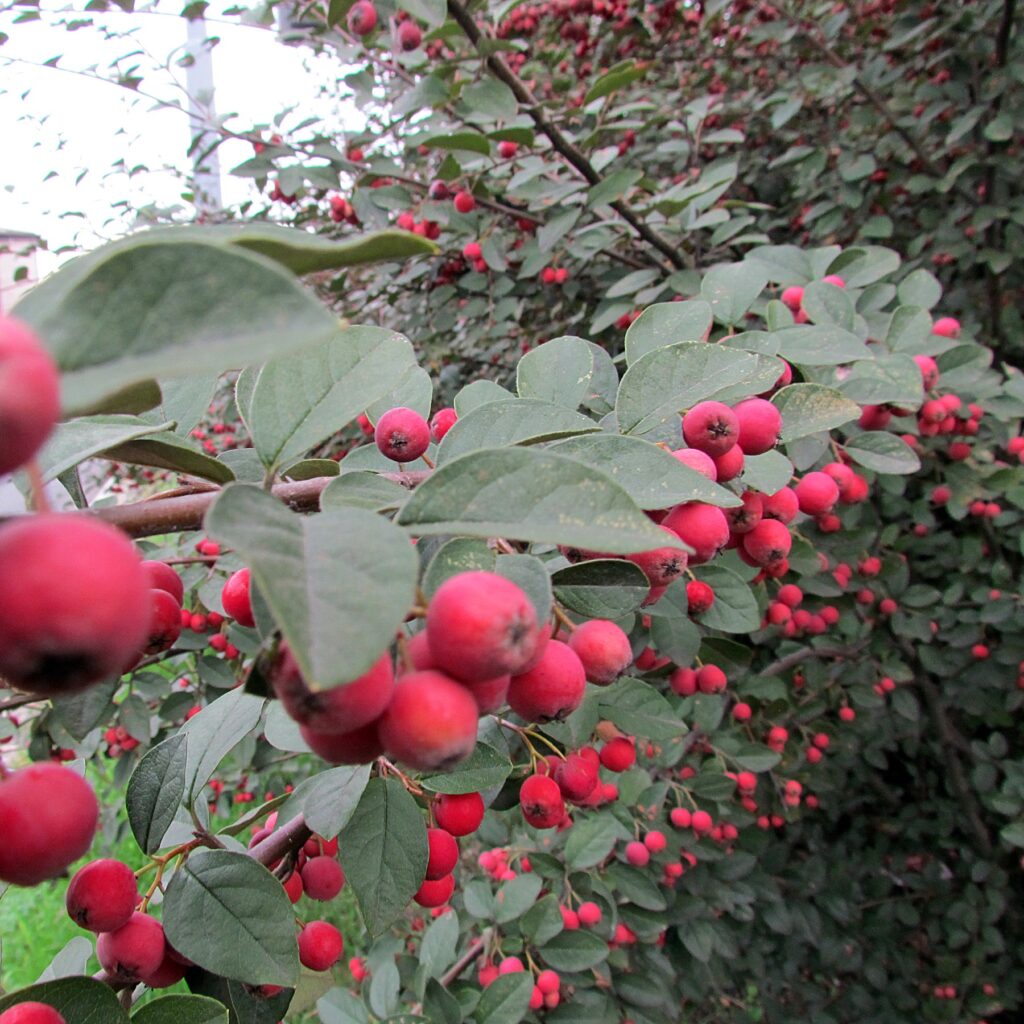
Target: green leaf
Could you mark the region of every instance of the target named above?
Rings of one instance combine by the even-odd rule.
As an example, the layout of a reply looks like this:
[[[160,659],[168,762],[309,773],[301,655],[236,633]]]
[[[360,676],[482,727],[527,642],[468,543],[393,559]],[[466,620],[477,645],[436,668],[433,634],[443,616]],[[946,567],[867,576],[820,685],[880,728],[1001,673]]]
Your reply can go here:
[[[435,148],[450,151],[464,151],[473,152],[486,157],[490,154],[490,143],[486,137],[474,132],[467,131],[444,135],[436,135],[423,140],[419,144],[431,148]]]
[[[228,463],[208,455],[201,451],[191,442],[179,436],[177,432],[164,431],[136,438],[109,448],[103,453],[106,458],[121,462],[170,470],[174,472],[187,474],[223,484],[235,479],[235,475]]]
[[[377,965],[372,973],[369,989],[368,1003],[371,1010],[379,1019],[386,1019],[395,1014],[398,1009],[401,983],[398,969],[393,959],[388,959]]]
[[[658,303],[647,307],[626,331],[625,344],[627,363],[631,365],[644,355],[655,349],[685,341],[704,342],[709,336],[713,320],[712,307],[707,301],[694,299],[681,302]]]
[[[428,977],[437,978],[454,959],[456,954],[459,934],[459,923],[457,913],[449,912],[437,918],[424,933],[419,955],[420,963]]]
[[[663,894],[644,871],[620,862],[612,862],[607,868],[607,877],[610,884],[631,903],[644,909],[657,912],[666,910],[666,900]]]
[[[520,398],[532,398],[576,410],[589,393],[594,369],[594,355],[589,343],[582,338],[565,336],[552,339],[532,350],[520,360],[517,369],[517,390]]]
[[[154,231],[103,248],[75,260],[31,290],[18,305],[16,314],[37,329],[62,369],[62,402],[67,413],[84,413],[127,386],[147,380],[223,372],[326,341],[336,332],[336,320],[314,297],[306,293],[285,270],[265,258],[233,248],[203,243],[201,228],[175,241],[161,241],[162,232]]]
[[[549,253],[557,243],[561,241],[575,225],[582,213],[582,208],[574,207],[566,210],[547,221],[538,231],[536,237],[537,247],[541,253]]]
[[[1000,113],[987,124],[983,131],[984,137],[990,142],[1006,142],[1012,139],[1015,131],[1013,118],[1009,114]]]
[[[747,312],[767,285],[769,278],[765,267],[755,262],[749,261],[712,268],[706,273],[701,283],[701,297],[711,305],[714,318],[717,322],[732,326],[740,323]]]
[[[487,380],[478,380],[461,389],[455,397],[454,402],[454,407],[459,417],[465,416],[479,406],[496,401],[515,400],[516,396],[499,385]]]
[[[833,274],[842,276],[848,289],[861,288],[880,280],[896,271],[900,265],[900,255],[891,249],[880,246],[860,246],[845,250],[830,263],[822,276]]]
[[[1017,821],[1010,824],[1001,829],[1000,834],[1000,838],[1005,842],[1013,846],[1024,848],[1024,822]]]
[[[714,933],[710,924],[703,920],[692,920],[680,926],[678,930],[683,944],[693,957],[702,963],[706,963],[710,960],[714,946]]]
[[[557,971],[576,972],[588,970],[607,959],[608,951],[607,941],[596,935],[578,929],[564,931],[545,944],[538,952],[547,966]]]
[[[521,554],[503,555],[497,557],[494,570],[500,575],[518,585],[530,599],[536,609],[538,622],[544,622],[550,617],[552,604],[552,589],[550,577],[544,563],[534,556]]]
[[[553,574],[552,581],[557,599],[569,609],[590,618],[618,619],[639,608],[649,591],[649,582],[639,567],[628,561],[600,559],[560,568]]]
[[[526,972],[501,976],[491,983],[482,993],[474,1014],[477,1024],[519,1024],[528,1013],[529,1003],[533,988],[533,976]]]
[[[698,342],[683,342],[651,351],[631,365],[621,381],[616,406],[619,429],[626,434],[645,434],[701,401],[712,398],[722,401],[738,400],[771,388],[781,372],[782,364],[774,358]]]
[[[618,90],[623,88],[640,79],[646,74],[648,65],[644,63],[629,61],[625,61],[616,65],[600,76],[590,88],[584,99],[584,105],[605,97]]]
[[[423,817],[415,801],[396,778],[370,780],[352,817],[340,835],[339,846],[342,866],[358,902],[364,923],[372,937],[382,934],[405,908],[422,883],[426,871],[428,852],[426,828]]]
[[[532,873],[523,873],[514,878],[501,884],[495,895],[495,922],[506,923],[520,918],[536,901],[543,884],[539,875]]]
[[[472,571],[494,571],[496,560],[496,554],[484,540],[458,537],[444,543],[432,557],[423,576],[422,588],[429,599],[446,580],[463,572]]]
[[[397,386],[409,368],[415,367],[415,355],[406,337],[377,327],[350,327],[312,349],[268,362],[259,374],[249,405],[247,421],[256,448],[266,466],[275,467],[294,460],[342,429],[372,403]]]
[[[886,338],[889,349],[910,355],[933,352],[932,318],[926,309],[911,305],[901,305],[893,312]]]
[[[524,935],[535,945],[542,946],[563,930],[564,925],[557,896],[553,893],[549,893],[536,902],[523,916],[520,921],[520,927]],[[601,819],[586,819],[586,821],[575,824],[570,837],[587,822]]]
[[[94,728],[98,725],[110,706],[114,695],[120,687],[120,679],[112,679],[93,685],[82,692],[52,699],[55,716],[75,740],[82,740]]]
[[[423,1014],[433,1024],[461,1024],[464,1017],[459,1003],[454,996],[435,979],[430,979],[426,987],[423,1004]],[[331,1020],[321,1014],[323,1024],[332,1024]],[[336,1024],[351,1024],[347,1020],[343,1022],[339,1020]],[[360,1024],[360,1022],[352,1022],[352,1024]]]
[[[699,501],[723,507],[734,507],[740,503],[734,493],[708,479],[705,475],[682,463],[662,448],[643,439],[612,434],[600,433],[569,438],[551,445],[549,450],[572,458],[598,469],[619,484],[642,509],[665,509],[682,502]]]
[[[513,448],[470,453],[441,466],[419,487],[399,513],[396,521],[417,535],[456,534],[558,544],[623,554],[664,546],[678,546],[639,510],[622,488],[607,477],[569,458],[531,448]]]
[[[63,1016],[67,1024],[127,1024],[128,1018],[112,988],[101,982],[85,976],[59,979],[27,987],[0,998],[0,1012],[25,1002],[41,1002],[54,1008]]]
[[[596,698],[601,716],[610,720],[624,732],[654,741],[665,740],[685,735],[689,731],[684,723],[679,719],[666,699],[649,683],[633,678],[624,678],[606,688],[600,690]]]
[[[787,442],[841,426],[860,416],[859,406],[836,390],[819,384],[793,384],[779,390],[772,400],[782,415],[781,440]]]
[[[355,470],[343,474],[336,480],[330,482],[321,494],[320,505],[322,511],[346,507],[361,508],[376,512],[390,511],[401,506],[409,495],[409,491],[396,482],[383,478],[379,474],[369,471]]]
[[[781,761],[781,754],[757,744],[747,744],[736,751],[731,757],[741,769],[757,773],[761,773],[769,771]]]
[[[507,754],[503,754],[493,747],[484,743],[478,743],[470,757],[448,771],[425,776],[419,780],[425,789],[439,793],[458,794],[481,791],[501,786],[511,773],[512,765]]]
[[[408,365],[401,379],[387,394],[368,405],[365,412],[373,424],[387,411],[396,407],[412,408],[426,419],[429,417],[433,396],[433,384],[428,372],[418,365]]]
[[[881,355],[873,360],[862,360],[854,364],[849,373],[839,384],[839,390],[847,397],[859,403],[876,405],[890,403],[917,409],[923,400],[923,385],[920,371],[910,354],[898,354]]]
[[[179,732],[158,744],[146,753],[136,767],[128,784],[126,795],[126,806],[130,828],[142,851],[150,854],[157,851],[183,800],[186,788],[186,736]]]
[[[418,558],[405,535],[381,517],[361,509],[340,508],[307,517],[297,516],[267,493],[252,485],[232,484],[223,491],[206,514],[206,532],[230,545],[251,569],[252,577],[288,642],[308,684],[315,689],[332,687],[364,674],[384,651],[414,601]]]
[[[227,850],[202,850],[191,854],[170,880],[163,903],[162,918],[167,938],[176,950],[202,968],[223,977],[255,985],[266,984],[293,986],[299,978],[299,965],[292,906],[280,882],[267,869],[246,854]]]
[[[788,361],[798,365],[819,366],[829,366],[869,359],[872,354],[864,342],[844,328],[833,325],[820,325],[816,326],[798,325],[774,333],[773,337],[778,338],[778,354]],[[835,291],[843,294],[841,290],[829,285]]]
[[[228,1010],[221,1002],[204,996],[176,994],[160,997],[140,1007],[132,1016],[132,1024],[228,1024]]]
[[[515,445],[530,445],[583,433],[596,433],[601,429],[592,419],[562,406],[535,399],[524,398],[513,401],[494,402],[478,407],[465,416],[460,417],[445,436],[437,452],[437,462],[439,466],[471,452]]]
[[[745,456],[742,478],[744,485],[767,494],[774,494],[783,487],[788,485],[793,475],[793,463],[779,451],[773,449],[759,455]]]
[[[487,120],[512,120],[518,111],[518,101],[509,86],[491,77],[486,77],[465,87],[460,96],[461,100],[476,113],[483,115]],[[446,5],[440,0],[442,8]]]
[[[438,28],[444,23],[447,12],[447,5],[445,0],[399,0],[398,6],[412,15],[416,18],[425,22],[429,28]]]
[[[921,467],[921,462],[916,452],[898,435],[882,431],[859,434],[845,443],[845,451],[858,464],[881,473],[903,475],[914,473]]]
[[[623,197],[628,190],[643,178],[643,172],[638,168],[627,168],[613,172],[588,190],[586,203],[588,207],[593,208],[612,203]]]
[[[302,781],[289,796],[279,813],[280,820],[286,821],[302,813],[311,831],[327,839],[333,839],[350,820],[369,781],[370,767],[366,765],[354,766],[341,766],[324,771]]]
[[[601,814],[576,822],[570,831],[565,850],[566,866],[573,871],[596,867],[608,857],[618,841],[631,839],[632,835],[613,815]]]
[[[832,325],[845,332],[850,332],[854,329],[855,319],[854,305],[846,290],[828,282],[816,281],[807,285],[804,289],[801,307],[815,325]]]
[[[931,309],[940,301],[942,294],[942,286],[936,277],[929,271],[920,268],[910,273],[898,286],[898,298],[901,305],[921,307],[925,309]]]
[[[361,999],[352,993],[339,987],[333,989],[316,1002],[317,1012],[323,1024],[368,1024],[369,1017],[364,1004]]]
[[[756,600],[750,586],[734,572],[723,566],[695,566],[693,570],[696,578],[709,584],[715,593],[715,601],[711,608],[701,616],[701,624],[708,628],[730,633],[742,633],[753,632],[759,629],[761,619]]]
[[[262,713],[264,701],[239,688],[229,691],[206,706],[183,726],[178,735],[186,737],[185,799],[190,803],[197,797],[200,790],[212,776],[220,762],[236,745],[256,728]]]

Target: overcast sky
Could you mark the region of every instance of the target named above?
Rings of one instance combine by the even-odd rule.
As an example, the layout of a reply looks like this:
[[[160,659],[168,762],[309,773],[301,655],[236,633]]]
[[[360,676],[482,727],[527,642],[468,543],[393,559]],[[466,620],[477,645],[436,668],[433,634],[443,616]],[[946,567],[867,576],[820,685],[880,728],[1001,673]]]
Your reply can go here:
[[[11,37],[0,48],[0,227],[42,234],[52,250],[71,245],[91,246],[124,233],[131,221],[128,215],[118,218],[112,204],[127,198],[132,206],[179,204],[182,179],[168,168],[188,168],[189,120],[183,112],[154,109],[154,104],[119,87],[55,69],[33,67],[60,55],[59,67],[82,70],[92,66],[107,75],[115,60],[135,48],[145,51],[120,64],[126,69],[137,63],[144,80],[141,88],[164,99],[183,98],[184,69],[154,70],[186,42],[186,23],[177,16],[183,3],[163,4],[167,13],[88,13],[95,25],[70,32],[56,22],[74,16],[72,7],[42,0],[42,19],[15,25],[15,19],[25,8],[0,13],[0,31]],[[217,112],[240,115],[233,127],[241,130],[253,123],[269,123],[277,112],[295,103],[300,107],[292,123],[315,113],[331,117],[338,126],[359,127],[360,119],[354,107],[317,97],[318,85],[337,76],[337,66],[327,58],[313,59],[307,49],[282,46],[273,31],[216,21],[217,13],[230,5],[218,0],[209,9],[208,33],[222,39],[213,51]],[[253,155],[249,144],[234,141],[221,149],[223,171]],[[248,183],[223,176],[224,202],[231,205],[245,197]],[[127,168],[149,167],[133,175],[110,170],[120,158]],[[133,39],[105,38],[104,33],[133,31]],[[86,0],[78,0],[73,9],[82,12]]]

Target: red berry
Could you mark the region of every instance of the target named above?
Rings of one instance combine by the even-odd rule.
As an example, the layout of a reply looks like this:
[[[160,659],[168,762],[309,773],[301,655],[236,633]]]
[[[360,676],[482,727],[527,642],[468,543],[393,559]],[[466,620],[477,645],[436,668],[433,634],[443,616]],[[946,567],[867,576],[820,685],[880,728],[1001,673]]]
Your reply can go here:
[[[651,853],[659,853],[666,849],[667,845],[667,840],[663,832],[653,830],[645,834],[643,843]]]
[[[727,482],[739,476],[743,472],[745,465],[745,457],[743,449],[737,444],[722,455],[717,457],[713,460],[717,481],[722,483]]]
[[[389,652],[385,651],[366,673],[354,680],[331,689],[314,691],[309,689],[287,644],[282,643],[268,673],[268,680],[289,715],[307,728],[320,733],[348,733],[368,725],[382,715],[391,702],[395,687],[394,672]]]
[[[326,971],[335,965],[343,955],[344,945],[341,933],[331,924],[325,921],[314,921],[306,924],[299,933],[298,940],[299,955],[302,965],[316,971]]]
[[[628,560],[639,566],[653,586],[667,586],[676,580],[686,569],[688,562],[688,554],[679,548],[666,546],[626,556]],[[675,535],[671,529],[661,525],[662,530],[675,540]]]
[[[88,783],[73,771],[53,762],[39,762],[10,773],[0,780],[0,820],[3,824],[4,838],[0,846],[0,880],[16,885],[31,886],[62,874],[68,866],[88,851],[95,833],[98,819],[98,803]]]
[[[454,205],[458,213],[467,214],[473,211],[476,206],[475,200],[471,193],[463,191],[459,191],[455,196],[454,201]]]
[[[697,810],[692,813],[691,820],[692,827],[697,834],[707,834],[712,830],[713,822],[711,816],[708,812],[701,810]]]
[[[636,841],[629,842],[625,849],[625,854],[627,862],[632,865],[638,867],[644,867],[650,862],[650,851],[644,843]]]
[[[489,571],[464,572],[445,581],[434,594],[429,604],[426,621],[430,653],[440,667],[465,682],[483,681],[508,673],[520,673],[538,652],[540,638],[535,608],[521,588],[505,578]]]
[[[346,733],[335,733],[319,732],[300,723],[299,730],[303,739],[313,752],[328,762],[335,764],[368,764],[384,753],[384,748],[378,732],[378,723],[375,721]]]
[[[719,478],[715,460],[705,453],[695,448],[686,448],[670,452],[678,461],[713,481],[719,480]]]
[[[751,532],[743,536],[742,549],[755,565],[766,566],[786,558],[792,548],[792,537],[787,527],[782,523],[773,519],[763,519]]]
[[[634,662],[629,639],[623,630],[612,621],[600,619],[592,619],[579,624],[569,637],[569,645],[581,661],[588,680],[598,685],[608,685],[616,680]]]
[[[444,408],[437,411],[431,419],[429,423],[431,438],[435,444],[439,444],[444,437],[455,423],[458,418],[456,411],[452,408]]]
[[[538,974],[536,981],[536,987],[545,995],[547,995],[558,992],[560,988],[560,977],[554,970],[546,969]]]
[[[221,600],[225,613],[241,625],[247,627],[255,627],[255,622],[251,604],[250,583],[250,572],[249,568],[243,568],[231,575],[223,586],[221,594]]]
[[[793,520],[799,510],[799,502],[795,491],[789,487],[785,487],[772,495],[763,497],[762,503],[763,507],[763,518],[768,519],[773,519],[787,524]]]
[[[118,860],[100,859],[85,865],[74,875],[67,889],[65,900],[68,914],[80,926],[96,933],[116,931],[130,920],[139,900],[136,878],[131,868]]]
[[[559,760],[552,775],[565,799],[575,802],[584,801],[592,794],[599,781],[598,760],[579,753],[571,753],[563,760]]]
[[[153,655],[170,649],[178,639],[182,630],[180,608],[173,596],[164,589],[150,589],[149,594],[151,613],[147,638],[142,648],[143,655]]]
[[[428,839],[429,855],[425,878],[429,881],[436,881],[453,872],[459,858],[459,849],[458,842],[452,834],[443,828],[430,828],[427,833]]]
[[[476,831],[484,818],[485,808],[481,794],[476,792],[461,794],[443,794],[436,799],[433,806],[434,818],[438,826],[456,837],[466,836]]]
[[[80,514],[42,514],[24,517],[0,527],[0,593],[18,596],[0,603],[0,674],[15,687],[47,696],[78,691],[105,677],[117,675],[145,644],[151,606],[148,581],[132,544],[119,530],[99,520]]]
[[[564,803],[558,784],[548,776],[535,774],[527,778],[521,786],[519,800],[524,819],[532,826],[542,829],[553,827],[561,821],[565,813]]]
[[[152,974],[160,967],[165,955],[165,942],[162,924],[144,913],[134,912],[128,922],[116,931],[100,934],[96,946],[96,955],[102,967],[117,978],[126,981],[140,981],[142,976]]]
[[[690,580],[686,586],[688,605],[688,611],[691,616],[698,616],[709,610],[714,605],[715,595],[713,589],[709,584],[698,580]]]
[[[739,424],[738,444],[745,455],[763,454],[773,448],[777,442],[782,423],[781,415],[776,407],[769,401],[759,398],[751,398],[739,403],[733,409]]]
[[[559,641],[552,640],[547,643],[537,664],[526,672],[512,677],[508,693],[508,702],[513,711],[528,722],[561,721],[580,705],[585,691],[586,677],[582,662],[570,646]]]
[[[26,1001],[15,1005],[0,1014],[0,1024],[66,1024],[66,1020],[56,1009],[46,1004],[34,1001]]]
[[[933,358],[929,356],[920,354],[912,356],[921,373],[923,384],[926,391],[931,391],[937,386],[940,376],[937,364]]]
[[[636,759],[635,745],[632,740],[624,737],[617,737],[603,744],[600,753],[600,763],[609,770],[617,773],[625,771],[635,763]]]
[[[603,914],[599,905],[590,901],[579,904],[577,911],[580,926],[588,928],[593,928],[601,922]]]
[[[697,686],[701,693],[708,694],[722,692],[727,686],[727,677],[723,670],[715,665],[709,664],[701,667],[697,672]]]
[[[441,672],[425,671],[405,675],[397,684],[390,704],[380,720],[378,730],[385,749],[392,757],[417,770],[428,771],[448,768],[469,756],[476,744],[478,713],[476,702],[465,688]]]
[[[729,539],[729,528],[727,519],[720,508],[699,502],[690,502],[675,506],[664,519],[662,525],[673,532],[686,544],[693,548],[694,553],[689,560],[691,564],[701,564],[710,560],[726,545]]]
[[[706,401],[697,404],[683,416],[682,430],[685,441],[690,447],[704,452],[712,457],[719,457],[736,445],[739,432],[739,423],[736,413],[728,406],[720,402]]]
[[[732,716],[736,721],[741,722],[749,721],[752,716],[752,711],[749,704],[742,702],[738,702],[733,707],[732,712]]]
[[[0,315],[0,475],[12,472],[33,457],[53,430],[60,413],[59,378],[56,363],[31,329],[18,320]]]
[[[809,472],[796,484],[795,491],[800,509],[804,514],[818,516],[830,511],[839,499],[839,488],[835,480],[829,475],[823,472]]]
[[[140,565],[146,574],[150,588],[164,590],[172,596],[180,608],[184,595],[184,586],[181,578],[172,567],[161,561],[143,561]]]
[[[337,860],[329,856],[314,856],[307,860],[301,871],[303,890],[310,898],[319,901],[328,901],[334,899],[341,891],[345,883],[345,875]]]
[[[398,407],[389,410],[382,415],[376,425],[374,433],[375,442],[380,452],[393,461],[400,463],[407,463],[419,458],[427,451],[430,441],[430,428],[426,420],[415,410],[404,407]]]
[[[399,48],[404,52],[410,52],[419,48],[422,42],[422,31],[418,25],[411,21],[404,21],[398,26],[397,37]]]
[[[801,286],[791,286],[784,289],[781,295],[781,300],[791,311],[796,312],[801,308],[804,290]]]
[[[449,901],[454,891],[455,882],[452,873],[435,880],[424,880],[419,889],[413,898],[416,903],[426,908],[433,908],[443,906]]]
[[[377,12],[370,0],[358,0],[350,9],[347,16],[348,29],[355,35],[362,36],[368,35],[377,25]],[[350,154],[350,158],[354,160],[356,158]]]

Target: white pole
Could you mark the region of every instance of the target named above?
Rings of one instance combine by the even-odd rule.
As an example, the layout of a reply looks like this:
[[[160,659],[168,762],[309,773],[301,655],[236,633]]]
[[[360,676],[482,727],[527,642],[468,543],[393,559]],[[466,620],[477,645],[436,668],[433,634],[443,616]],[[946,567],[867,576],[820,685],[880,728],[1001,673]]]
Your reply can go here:
[[[193,168],[195,188],[195,205],[200,213],[217,213],[223,208],[218,151],[205,152],[215,139],[215,135],[202,131],[203,125],[213,120],[216,115],[214,92],[212,49],[207,40],[205,19],[197,18],[187,21],[187,36],[190,54],[193,59],[186,71],[193,139],[197,133],[201,137],[193,149]]]

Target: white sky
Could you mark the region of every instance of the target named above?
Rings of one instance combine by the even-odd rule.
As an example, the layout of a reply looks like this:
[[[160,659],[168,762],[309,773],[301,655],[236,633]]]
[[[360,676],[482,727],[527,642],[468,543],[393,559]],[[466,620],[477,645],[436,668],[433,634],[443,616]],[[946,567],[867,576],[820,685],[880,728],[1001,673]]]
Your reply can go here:
[[[147,52],[121,64],[125,69],[139,63],[143,90],[165,99],[186,99],[174,80],[184,86],[185,70],[174,67],[174,75],[156,68],[185,43],[186,23],[178,16],[183,2],[163,3],[167,13],[88,12],[96,25],[71,32],[56,23],[84,10],[85,0],[67,6],[43,0],[41,20],[15,24],[15,19],[25,8],[0,13],[0,31],[11,37],[0,48],[0,227],[41,234],[52,250],[69,245],[89,247],[125,233],[133,222],[130,213],[119,217],[112,208],[115,201],[127,199],[133,209],[152,204],[171,206],[180,203],[182,179],[166,168],[188,168],[189,120],[184,112],[154,109],[154,104],[117,86],[22,62],[41,63],[61,54],[60,67],[78,69],[94,66],[105,75],[114,60],[138,47]],[[216,21],[216,13],[231,6],[224,0],[214,0],[208,12],[208,33],[222,38],[213,51],[217,111],[239,115],[230,127],[242,132],[257,123],[268,124],[280,110],[298,104],[287,125],[319,113],[339,128],[359,128],[363,119],[352,105],[317,96],[320,85],[338,78],[339,66],[328,58],[314,58],[308,49],[281,45],[274,31]],[[224,203],[231,206],[248,195],[249,183],[222,173],[253,154],[247,142],[227,142],[220,150]],[[146,164],[149,172],[110,174],[118,158],[130,168]],[[134,30],[133,40],[106,37],[99,27],[120,33]],[[53,258],[42,256],[40,271],[52,269]],[[82,217],[60,216],[74,210]]]

